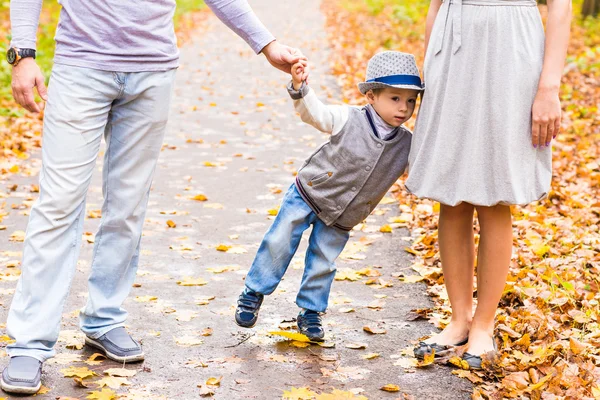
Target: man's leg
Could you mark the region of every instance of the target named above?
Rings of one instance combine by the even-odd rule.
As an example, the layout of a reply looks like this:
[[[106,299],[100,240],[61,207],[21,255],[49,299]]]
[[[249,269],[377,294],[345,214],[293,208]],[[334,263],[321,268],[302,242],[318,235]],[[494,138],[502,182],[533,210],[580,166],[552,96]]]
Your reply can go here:
[[[60,318],[74,272],[79,252],[85,208],[85,197],[95,167],[102,135],[104,131],[111,104],[118,91],[112,72],[107,72],[55,64],[50,80],[48,100],[45,111],[42,154],[42,168],[40,172],[40,195],[30,214],[23,251],[22,271],[8,316],[7,327],[8,335],[17,341],[7,347],[10,357],[23,356],[33,357],[42,362],[53,355],[60,328]]]
[[[96,236],[91,275],[88,282],[89,294],[87,305],[81,310],[80,319],[81,330],[93,341],[102,342],[109,331],[121,332],[120,337],[110,338],[119,348],[119,343],[135,343],[122,334],[122,327],[128,314],[121,306],[129,294],[136,275],[141,235],[151,183],[165,133],[175,75],[175,69],[170,71],[117,74],[123,85],[123,94],[113,105],[106,133],[107,150],[105,156],[103,175],[103,185],[104,203],[102,209],[102,223]],[[137,361],[129,358],[130,352],[112,349],[124,357],[123,361]]]

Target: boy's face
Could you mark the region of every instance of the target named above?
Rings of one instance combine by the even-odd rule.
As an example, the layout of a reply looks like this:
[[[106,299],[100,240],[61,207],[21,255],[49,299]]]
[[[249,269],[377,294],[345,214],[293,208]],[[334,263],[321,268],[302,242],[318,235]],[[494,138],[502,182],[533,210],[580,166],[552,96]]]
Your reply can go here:
[[[366,96],[369,102],[381,118],[390,125],[396,127],[400,126],[405,122],[410,119],[414,111],[419,91],[411,89],[389,88],[385,88],[376,94],[372,91],[367,92]]]

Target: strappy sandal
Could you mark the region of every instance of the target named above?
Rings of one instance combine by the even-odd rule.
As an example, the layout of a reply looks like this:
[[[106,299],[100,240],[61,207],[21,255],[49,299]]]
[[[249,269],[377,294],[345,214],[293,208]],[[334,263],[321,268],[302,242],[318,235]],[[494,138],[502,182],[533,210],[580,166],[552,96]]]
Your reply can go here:
[[[466,361],[469,366],[470,369],[475,370],[479,370],[483,369],[482,367],[482,363],[483,361],[481,356],[479,356],[473,355],[467,352],[465,352],[462,357],[463,360]],[[495,353],[496,352],[498,351],[497,348],[496,342],[494,339],[493,344]]]
[[[448,354],[454,347],[458,346],[462,346],[468,343],[468,337],[462,341],[454,345],[440,345],[436,343],[427,343],[420,341],[418,345],[413,349],[414,354],[417,359],[424,359],[425,356],[434,352],[434,358],[442,357]]]

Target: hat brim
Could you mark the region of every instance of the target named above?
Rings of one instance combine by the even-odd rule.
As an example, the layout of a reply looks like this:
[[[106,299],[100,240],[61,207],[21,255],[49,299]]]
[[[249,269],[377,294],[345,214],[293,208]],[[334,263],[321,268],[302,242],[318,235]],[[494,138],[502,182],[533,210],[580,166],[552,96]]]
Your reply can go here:
[[[422,91],[426,88],[424,86],[410,85],[391,85],[379,82],[362,82],[358,84],[359,91],[364,95],[370,90],[374,89],[391,88],[408,89]]]

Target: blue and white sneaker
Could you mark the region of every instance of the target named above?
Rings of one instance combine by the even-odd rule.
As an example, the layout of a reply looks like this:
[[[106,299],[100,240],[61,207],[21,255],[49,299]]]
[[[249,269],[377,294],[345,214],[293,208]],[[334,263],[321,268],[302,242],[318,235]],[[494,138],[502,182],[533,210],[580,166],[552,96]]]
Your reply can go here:
[[[265,296],[246,287],[243,292],[239,295],[235,317],[236,322],[240,327],[250,328],[254,327],[257,321],[258,313]]]
[[[310,310],[303,310],[298,314],[297,321],[298,328],[300,332],[308,337],[311,341],[316,342],[323,342],[325,334],[324,330],[322,326],[322,319],[320,313]]]

